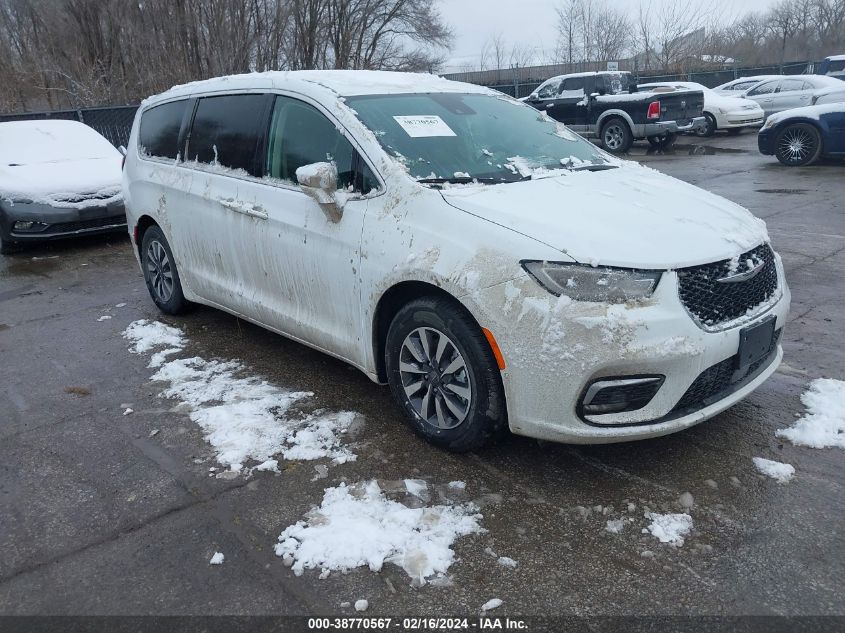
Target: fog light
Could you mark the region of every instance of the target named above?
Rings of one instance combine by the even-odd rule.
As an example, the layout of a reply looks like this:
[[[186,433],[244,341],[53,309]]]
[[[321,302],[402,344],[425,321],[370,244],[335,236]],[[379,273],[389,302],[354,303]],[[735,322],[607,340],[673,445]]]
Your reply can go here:
[[[582,398],[580,407],[583,416],[598,415],[633,411],[643,408],[651,401],[664,382],[666,376],[660,375],[634,377],[604,378],[592,382],[586,389]]]
[[[31,221],[15,221],[11,230],[19,232],[36,232],[43,231],[48,225],[41,222]]]

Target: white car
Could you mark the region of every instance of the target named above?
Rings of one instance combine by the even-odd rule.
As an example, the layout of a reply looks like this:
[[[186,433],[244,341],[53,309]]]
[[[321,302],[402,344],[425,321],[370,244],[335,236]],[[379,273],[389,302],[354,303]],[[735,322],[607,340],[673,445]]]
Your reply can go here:
[[[710,137],[718,130],[725,130],[730,134],[739,134],[744,128],[759,127],[763,124],[764,114],[759,104],[752,100],[733,97],[724,96],[698,83],[692,82],[653,82],[638,85],[638,89],[656,92],[691,90],[702,91],[704,95],[704,104],[703,113],[707,123],[706,127],[697,133],[701,136]]]
[[[93,129],[79,122],[64,120],[25,120],[0,123],[0,253],[7,254],[21,250],[26,244],[85,235],[127,230],[121,190],[121,155],[106,139]]]
[[[739,95],[755,101],[761,105],[767,117],[775,113],[794,108],[812,105],[819,96],[834,91],[843,91],[842,81],[832,77],[820,75],[797,75],[780,77],[762,82]]]
[[[712,89],[719,94],[725,96],[737,96],[751,89],[763,81],[780,77],[780,75],[759,75],[755,76],[743,77],[724,83]]]
[[[430,441],[456,451],[475,449],[509,427],[514,433],[563,442],[602,443],[653,437],[687,428],[722,411],[757,388],[777,367],[783,354],[779,342],[791,300],[780,259],[771,248],[764,223],[738,205],[647,168],[615,159],[533,108],[493,90],[427,75],[365,71],[301,71],[252,74],[195,82],[145,100],[132,128],[124,175],[124,191],[136,253],[153,301],[167,314],[181,313],[194,301],[219,308],[346,361],[378,383],[388,383],[412,428]]]

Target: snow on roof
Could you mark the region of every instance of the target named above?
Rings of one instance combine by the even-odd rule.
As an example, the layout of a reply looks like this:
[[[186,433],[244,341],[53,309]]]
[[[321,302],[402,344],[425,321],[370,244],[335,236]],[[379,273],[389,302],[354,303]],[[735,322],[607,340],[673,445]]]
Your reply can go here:
[[[845,103],[832,103],[800,107],[786,110],[771,115],[766,122],[774,125],[787,119],[796,118],[802,118],[814,120],[819,120],[822,115],[834,113],[845,113]]]
[[[841,55],[835,55],[829,56],[824,59],[831,61],[840,61],[845,60],[845,54]]]
[[[253,89],[285,89],[299,90],[306,93],[329,92],[341,96],[352,96],[372,94],[387,94],[443,92],[498,94],[490,89],[482,86],[449,80],[432,74],[383,71],[345,70],[311,70],[307,71],[275,71],[225,76],[176,86],[160,94],[145,100],[144,105],[161,100],[198,93]]]

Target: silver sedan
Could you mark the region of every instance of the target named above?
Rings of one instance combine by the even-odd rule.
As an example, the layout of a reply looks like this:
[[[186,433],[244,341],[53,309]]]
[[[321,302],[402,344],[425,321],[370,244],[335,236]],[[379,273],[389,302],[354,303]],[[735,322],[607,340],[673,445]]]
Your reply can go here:
[[[816,75],[796,75],[775,78],[761,82],[746,92],[735,95],[753,100],[759,103],[763,109],[766,117],[774,113],[798,107],[813,105],[817,97],[822,94],[829,94],[832,90],[841,92],[845,100],[845,86],[842,81],[831,77]]]

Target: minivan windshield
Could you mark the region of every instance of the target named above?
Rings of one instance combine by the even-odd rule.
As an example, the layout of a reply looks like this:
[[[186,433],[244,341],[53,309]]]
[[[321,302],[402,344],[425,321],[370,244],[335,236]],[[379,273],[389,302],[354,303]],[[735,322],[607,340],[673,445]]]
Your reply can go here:
[[[593,170],[612,168],[614,164],[595,146],[535,109],[507,98],[489,94],[420,93],[347,97],[346,101],[366,127],[372,131],[388,154],[405,167],[411,176],[421,182],[473,182],[492,183],[511,182],[545,174],[554,169]]]

